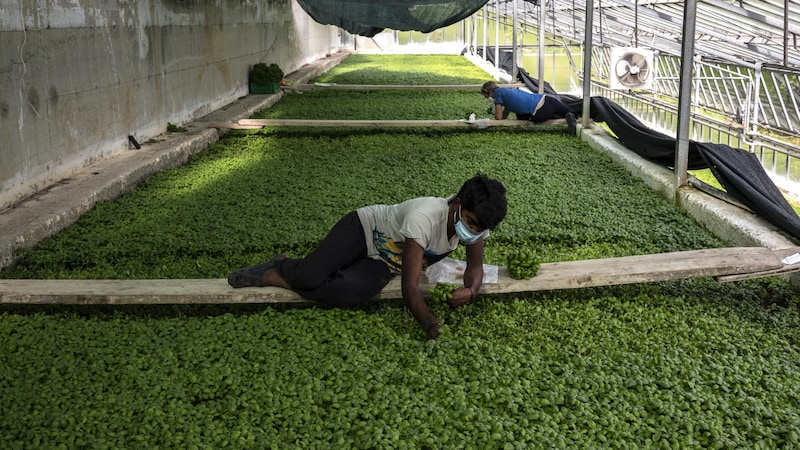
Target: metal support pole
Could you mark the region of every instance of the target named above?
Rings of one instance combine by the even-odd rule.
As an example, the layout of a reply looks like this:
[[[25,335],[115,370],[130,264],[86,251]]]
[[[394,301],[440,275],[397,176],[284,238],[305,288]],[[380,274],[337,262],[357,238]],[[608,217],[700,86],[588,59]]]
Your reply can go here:
[[[755,86],[753,98],[753,111],[751,123],[751,130],[750,130],[753,134],[757,133],[757,126],[759,118],[760,108],[760,97],[762,74],[762,67],[761,63],[757,63],[754,73],[755,81]]]
[[[684,7],[681,60],[680,85],[678,101],[678,125],[676,143],[676,151],[674,168],[676,184],[676,190],[688,184],[688,161],[689,141],[688,137],[691,117],[691,98],[694,56],[694,51],[696,23],[696,16],[697,0],[686,0]]]
[[[511,72],[512,82],[513,82],[517,79],[517,75],[518,69],[517,65],[518,57],[517,53],[518,51],[517,41],[518,15],[518,0],[513,0],[512,23],[512,74]]]
[[[593,16],[593,6],[594,0],[587,0],[586,5],[585,32],[584,52],[585,56],[583,70],[583,89],[582,122],[582,128],[589,127],[590,117],[591,81],[591,74],[592,52],[593,47],[592,42]]]
[[[539,9],[539,17],[538,24],[539,28],[538,39],[539,40],[538,47],[538,93],[540,94],[544,93],[544,69],[545,39],[545,27],[546,17],[545,0],[540,0],[538,5]]]
[[[496,18],[495,25],[495,70],[499,69],[500,65],[499,45],[500,35],[500,9],[499,2],[495,2],[495,20]]]
[[[783,62],[784,66],[789,66],[788,59],[789,33],[788,29],[789,27],[789,16],[788,18],[789,10],[788,12],[789,7],[788,0],[784,0],[783,11],[784,16],[783,17],[784,21],[783,22]]]
[[[471,22],[471,34],[472,36],[470,42],[471,47],[470,49],[472,53],[477,52],[478,41],[477,39],[478,35],[477,22],[477,17],[473,15]]]
[[[485,62],[488,58],[487,52],[488,34],[488,5],[484,5],[483,10],[483,50],[482,55]]]

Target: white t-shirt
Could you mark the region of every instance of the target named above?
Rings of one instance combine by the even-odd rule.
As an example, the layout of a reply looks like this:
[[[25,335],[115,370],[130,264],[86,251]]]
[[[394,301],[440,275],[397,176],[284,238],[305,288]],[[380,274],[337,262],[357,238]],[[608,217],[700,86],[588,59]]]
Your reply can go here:
[[[413,239],[424,249],[423,268],[440,260],[456,248],[459,242],[457,234],[451,239],[447,239],[448,203],[449,198],[431,197],[421,197],[393,205],[372,205],[356,210],[364,230],[367,247],[367,253],[370,258],[383,260],[393,272],[400,273],[402,266],[402,253],[406,239]]]

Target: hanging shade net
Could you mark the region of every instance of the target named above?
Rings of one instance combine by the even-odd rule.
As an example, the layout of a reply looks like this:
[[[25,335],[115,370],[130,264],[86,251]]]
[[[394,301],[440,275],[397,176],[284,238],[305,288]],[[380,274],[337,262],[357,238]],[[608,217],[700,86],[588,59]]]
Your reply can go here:
[[[453,24],[470,16],[489,0],[298,0],[298,4],[316,21],[322,24],[335,25],[353,34],[369,37],[374,36],[385,28],[401,31],[418,31],[426,33]]]

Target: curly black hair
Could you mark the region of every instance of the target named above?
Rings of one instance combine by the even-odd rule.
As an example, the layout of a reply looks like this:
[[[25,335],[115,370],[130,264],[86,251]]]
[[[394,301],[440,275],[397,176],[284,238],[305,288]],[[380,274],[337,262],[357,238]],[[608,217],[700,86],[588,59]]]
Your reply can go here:
[[[493,230],[505,218],[507,211],[506,189],[502,183],[489,177],[479,171],[475,176],[466,181],[462,186],[457,195],[462,207],[474,213],[479,223],[483,228]]]

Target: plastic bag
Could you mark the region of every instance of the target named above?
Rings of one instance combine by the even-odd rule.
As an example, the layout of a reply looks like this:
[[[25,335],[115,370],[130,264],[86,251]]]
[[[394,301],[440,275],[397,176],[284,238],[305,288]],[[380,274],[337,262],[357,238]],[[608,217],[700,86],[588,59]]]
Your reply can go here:
[[[466,268],[466,262],[447,257],[434,264],[427,267],[425,274],[429,282],[434,283],[438,282],[462,285],[463,283],[464,272]],[[482,282],[485,284],[490,283],[496,283],[498,279],[498,266],[484,264],[483,269],[484,273]]]

